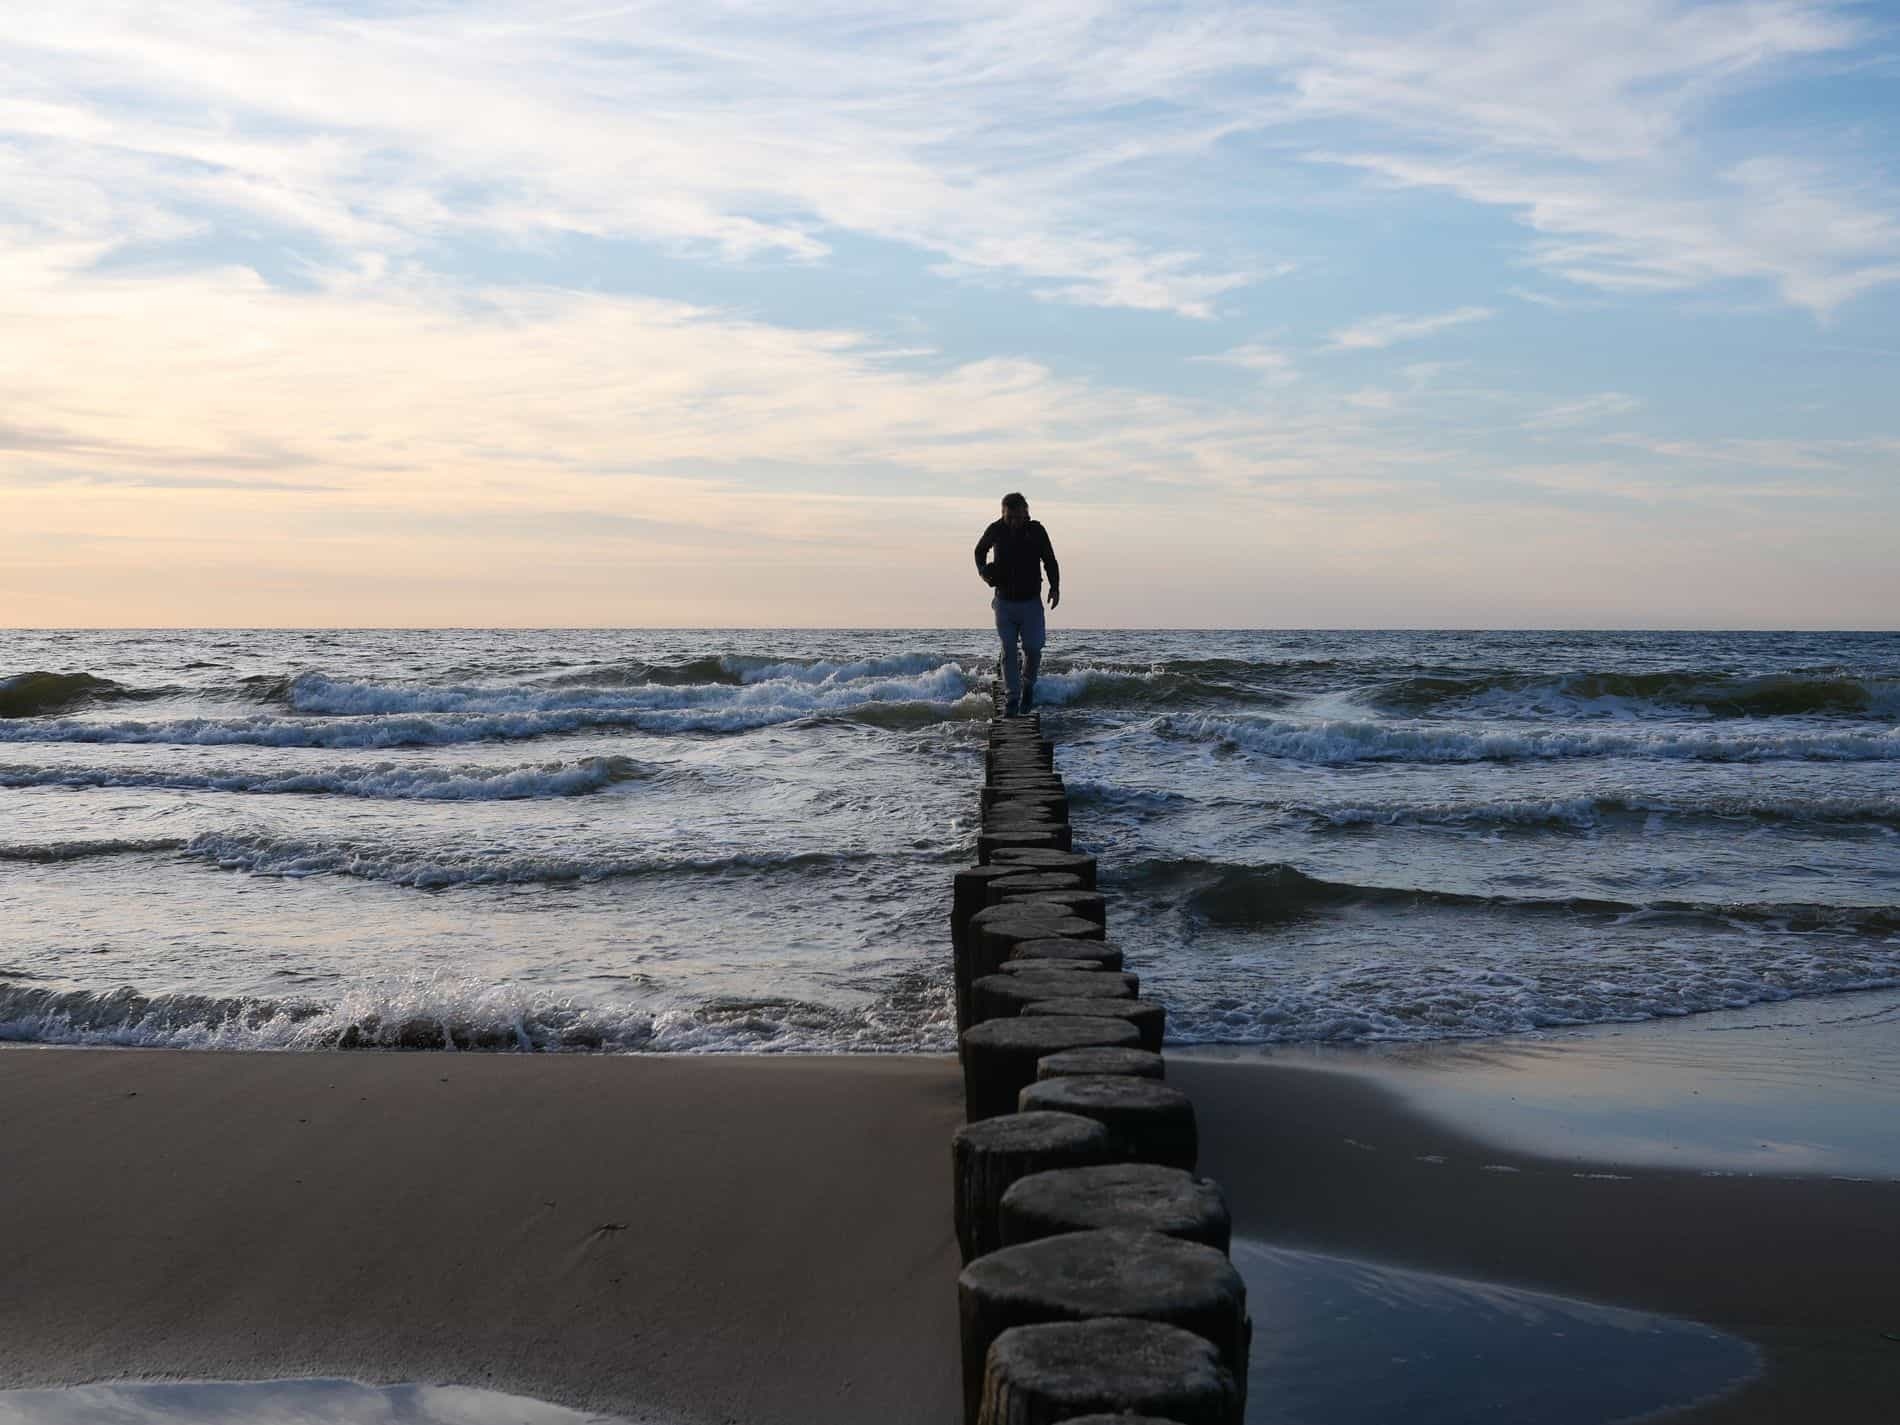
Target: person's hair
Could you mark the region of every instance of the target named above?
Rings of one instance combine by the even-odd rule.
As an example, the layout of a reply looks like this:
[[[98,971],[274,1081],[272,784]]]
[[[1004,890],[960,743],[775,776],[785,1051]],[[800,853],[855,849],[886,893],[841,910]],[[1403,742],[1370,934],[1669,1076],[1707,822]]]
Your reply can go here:
[[[1012,492],[1003,496],[1001,503],[1005,509],[1022,509],[1026,511],[1029,506],[1025,496],[1018,492]]]

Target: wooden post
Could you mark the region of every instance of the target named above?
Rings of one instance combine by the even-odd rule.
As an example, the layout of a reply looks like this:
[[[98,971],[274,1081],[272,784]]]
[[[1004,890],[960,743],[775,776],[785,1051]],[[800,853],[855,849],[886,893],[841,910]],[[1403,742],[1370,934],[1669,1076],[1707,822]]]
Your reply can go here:
[[[1021,873],[1019,868],[1001,865],[964,867],[955,873],[953,885],[952,927],[954,944],[960,944],[967,933],[968,923],[976,913],[991,904],[987,897],[987,884],[999,879],[1014,879]]]
[[[1124,954],[1120,946],[1108,941],[1095,939],[1077,940],[1060,937],[1050,937],[1018,942],[1010,950],[1000,969],[1029,962],[1093,959],[1100,962],[1105,968],[1120,970],[1124,969]]]
[[[1149,1231],[1200,1243],[1227,1253],[1231,1238],[1231,1216],[1218,1184],[1180,1169],[1141,1163],[1110,1163],[1042,1171],[1018,1178],[1002,1196],[998,1222],[1002,1245],[1013,1245],[1073,1231],[1114,1228]],[[1006,1123],[1021,1114],[990,1121]]]
[[[979,864],[990,864],[997,850],[1038,849],[1068,853],[1071,848],[1070,830],[1067,826],[1030,831],[985,831],[978,833],[977,844]]]
[[[1132,998],[1117,1003],[1111,1010],[1103,1011],[1133,1022],[1142,1033],[1141,1048],[1159,1054],[1165,1039],[1166,1015],[1165,1006],[1158,1001]],[[1089,1000],[1064,994],[1021,1006],[1017,1013],[1032,1015],[1068,1015],[1097,1012],[1088,1008]]]
[[[976,1420],[983,1425],[1241,1425],[1241,1391],[1213,1345],[1194,1333],[1166,1324],[1124,1317],[1015,1327],[1000,1334],[989,1350]]]
[[[1020,1092],[1035,1081],[1037,1061],[1045,1055],[1082,1047],[1139,1047],[1139,1032],[1126,1021],[1112,1018],[1050,1017],[1030,1020],[1021,1018],[995,1019],[972,1027],[961,1035],[967,1119],[973,1122],[1017,1111]],[[1100,1112],[1083,1115],[1106,1122]],[[1107,1123],[1112,1135],[1116,1125]],[[1055,1083],[1077,1080],[1051,1080]]]
[[[962,945],[957,949],[954,966],[959,1032],[974,1022],[969,1013],[969,985],[976,979],[995,971],[1016,942],[1044,938],[1093,938],[1092,923],[1064,914],[1060,907],[988,907],[973,914],[965,925]]]
[[[1005,893],[995,904],[1019,904],[1059,908],[1071,914],[1106,926],[1106,898],[1101,892],[1077,888]],[[990,893],[995,894],[995,887],[1006,884],[1016,878],[1005,878],[990,884]]]
[[[1029,1004],[1054,1000],[1131,1001],[1137,993],[1132,976],[1099,970],[1053,968],[1045,972],[1032,974],[998,973],[975,981],[972,986],[971,1000],[973,1023],[1020,1015]],[[1127,1018],[1118,1012],[1111,1017]]]
[[[1096,857],[1083,853],[1040,848],[1003,848],[996,852],[994,858],[999,864],[1016,866],[1026,870],[1059,871],[1080,875],[1085,888],[1097,889]]]
[[[1089,1048],[1046,1056],[1038,1062],[1037,1079],[1094,1075],[1115,1075],[1165,1080],[1165,1061],[1161,1054],[1144,1050]]]
[[[997,971],[1008,958],[1014,945],[1025,941],[1047,939],[1101,940],[1104,928],[1079,917],[1063,915],[1058,908],[1001,906],[987,908],[973,916],[966,930],[966,946],[963,961],[970,982]],[[973,1019],[959,1019],[959,1030],[968,1028]]]
[[[1053,1169],[1107,1163],[1114,1157],[1107,1128],[1096,1120],[1051,1111],[1002,1115],[960,1127],[953,1140],[954,1204],[955,1228],[964,1264],[1002,1245],[998,1227],[998,1207],[1006,1191],[1021,1178]]]
[[[988,879],[984,884],[985,906],[999,905],[1008,895],[1058,891],[1079,891],[1092,895],[1082,886],[1080,877],[1067,873],[1023,871]]]
[[[1192,1104],[1185,1094],[1161,1082],[1125,1076],[1068,1076],[1032,1082],[1021,1089],[1017,1106],[1023,1111],[1050,1110],[1075,1113],[1102,1121],[1130,1158],[1193,1171],[1198,1157],[1198,1128]],[[1022,1025],[1075,1023],[1100,1024],[1105,1019],[1056,1017],[993,1021],[993,1025]]]
[[[1177,1326],[1209,1341],[1237,1382],[1246,1371],[1249,1330],[1244,1282],[1223,1253],[1204,1245],[1141,1231],[1112,1229],[1075,1232],[999,1249],[968,1264],[958,1278],[967,1418],[976,1419],[987,1353],[999,1334],[1013,1327],[1105,1317],[1130,1317]]]

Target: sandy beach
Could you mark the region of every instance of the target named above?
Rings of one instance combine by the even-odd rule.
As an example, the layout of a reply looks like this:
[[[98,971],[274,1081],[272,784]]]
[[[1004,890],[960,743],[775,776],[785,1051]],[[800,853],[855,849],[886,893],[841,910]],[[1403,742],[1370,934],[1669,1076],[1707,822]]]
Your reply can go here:
[[[947,1059],[268,1054],[11,1048],[0,1051],[0,1129],[15,1148],[0,1194],[0,1386],[35,1386],[120,1377],[251,1378],[322,1375],[485,1386],[643,1421],[951,1420],[956,1337],[946,1144],[959,1114],[957,1072]],[[1900,1386],[1900,1317],[1889,1265],[1900,1258],[1900,1182],[1607,1163],[1476,1138],[1375,1075],[1286,1062],[1174,1054],[1170,1076],[1194,1095],[1204,1131],[1203,1169],[1223,1182],[1246,1237],[1670,1313],[1733,1331],[1763,1351],[1764,1372],[1740,1391],[1670,1417],[1688,1422],[1883,1421]]]
[[[476,1385],[650,1422],[948,1419],[958,1384],[948,1141],[961,1112],[959,1081],[947,1061],[921,1058],[701,1058],[420,1054],[258,1054],[11,1048],[0,1050],[0,1130],[9,1146],[0,1200],[0,1387],[38,1386],[122,1377],[219,1379],[313,1376]],[[918,1414],[919,1400],[947,1402],[941,1415]]]
[[[1669,1416],[1695,1425],[1811,1419],[1872,1424],[1891,1419],[1900,1381],[1900,1301],[1890,1265],[1900,1258],[1900,1182],[1740,1175],[1541,1155],[1475,1137],[1410,1108],[1397,1092],[1372,1077],[1265,1062],[1189,1060],[1175,1057],[1169,1079],[1193,1094],[1204,1135],[1203,1169],[1226,1186],[1238,1234],[1685,1317],[1735,1333],[1763,1350],[1763,1375],[1733,1394]]]

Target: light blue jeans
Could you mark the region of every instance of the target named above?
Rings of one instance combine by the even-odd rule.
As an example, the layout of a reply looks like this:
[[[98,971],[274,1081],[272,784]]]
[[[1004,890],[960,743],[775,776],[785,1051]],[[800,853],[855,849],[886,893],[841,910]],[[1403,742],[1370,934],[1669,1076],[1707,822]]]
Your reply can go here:
[[[992,601],[997,632],[1001,641],[1001,658],[1008,712],[1013,714],[1033,706],[1034,690],[1046,637],[1044,610],[1040,597],[1021,600],[1005,600],[998,594]],[[1020,667],[1018,661],[1018,644],[1022,649]]]

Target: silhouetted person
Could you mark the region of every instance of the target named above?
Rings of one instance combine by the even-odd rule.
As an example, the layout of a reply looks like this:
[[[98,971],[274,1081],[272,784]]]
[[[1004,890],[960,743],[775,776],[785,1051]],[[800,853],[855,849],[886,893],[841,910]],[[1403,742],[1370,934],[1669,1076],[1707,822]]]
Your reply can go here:
[[[1046,636],[1041,594],[1041,570],[1046,566],[1049,584],[1048,608],[1059,605],[1059,567],[1046,531],[1039,522],[1031,520],[1025,496],[1012,492],[1002,498],[1002,517],[988,526],[974,549],[978,573],[996,590],[992,605],[1002,649],[1002,666],[1007,700],[1006,715],[1015,716],[1034,707],[1034,690]]]

